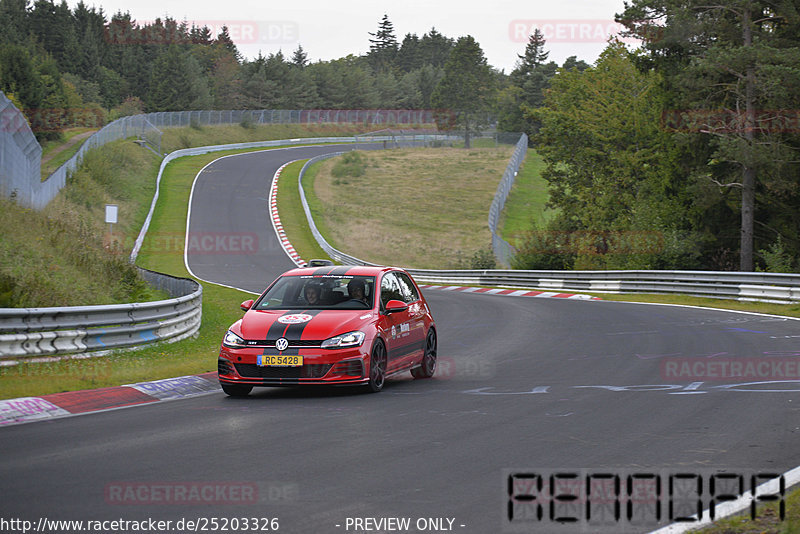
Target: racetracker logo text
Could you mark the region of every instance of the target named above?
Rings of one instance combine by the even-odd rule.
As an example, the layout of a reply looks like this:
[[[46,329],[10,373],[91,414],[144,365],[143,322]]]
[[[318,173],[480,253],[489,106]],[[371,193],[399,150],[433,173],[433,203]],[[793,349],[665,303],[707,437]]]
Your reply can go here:
[[[208,28],[211,36],[215,39],[225,30],[232,41],[237,45],[256,44],[291,44],[299,41],[299,24],[295,21],[212,20],[191,21],[190,25],[199,28]],[[113,44],[130,45],[160,45],[183,44],[174,28],[165,26],[161,21],[137,21],[137,28],[133,31],[125,25],[112,22],[105,28],[105,37],[106,41]]]
[[[114,505],[194,505],[201,504],[230,505],[253,504],[258,501],[258,485],[253,482],[114,482],[106,485],[104,493],[106,503]]]
[[[540,19],[530,20],[518,20],[509,22],[509,36],[512,42],[527,43],[531,35],[538,29],[548,44],[557,43],[606,43],[610,37],[616,37],[625,42],[638,42],[634,39],[620,36],[625,29],[622,24],[612,20],[595,19],[579,20],[575,19],[549,20]]]

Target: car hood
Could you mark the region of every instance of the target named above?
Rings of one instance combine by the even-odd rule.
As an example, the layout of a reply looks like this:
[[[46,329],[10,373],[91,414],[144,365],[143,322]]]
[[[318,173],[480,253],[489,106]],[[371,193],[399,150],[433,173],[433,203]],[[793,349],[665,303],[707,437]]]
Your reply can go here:
[[[272,340],[283,337],[289,340],[322,340],[348,332],[361,329],[375,319],[375,312],[370,310],[248,310],[239,324],[239,335],[247,340]]]

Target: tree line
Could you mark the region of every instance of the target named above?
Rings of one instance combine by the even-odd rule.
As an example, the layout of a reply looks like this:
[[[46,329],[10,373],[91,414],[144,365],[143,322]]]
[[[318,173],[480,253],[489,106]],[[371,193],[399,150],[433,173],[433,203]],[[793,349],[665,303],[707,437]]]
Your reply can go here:
[[[618,41],[611,42],[595,64],[581,72],[562,69],[552,78],[540,106],[522,106],[524,117],[540,124],[535,140],[544,159],[554,218],[526,235],[516,259],[517,268],[606,268],[752,270],[797,272],[800,253],[800,19],[796,2],[777,0],[730,0],[721,4],[696,0],[633,0],[616,19],[644,44],[632,51]]]
[[[154,111],[206,109],[452,109],[442,121],[442,126],[465,127],[467,131],[484,126],[490,114],[502,116],[499,127],[519,131],[527,126],[518,104],[541,97],[542,78],[524,88],[527,74],[507,73],[489,66],[479,44],[471,36],[447,37],[433,28],[422,35],[407,33],[399,40],[387,15],[369,35],[369,52],[327,61],[310,61],[301,44],[289,55],[280,52],[243,59],[225,26],[216,36],[206,27],[199,27],[167,17],[139,24],[129,12],[108,14],[80,2],[71,10],[65,0],[0,0],[0,89],[25,111],[39,138],[57,137],[62,129],[78,125],[93,126],[122,115]],[[555,64],[548,64],[550,75],[555,73]],[[520,89],[508,91],[515,83]]]

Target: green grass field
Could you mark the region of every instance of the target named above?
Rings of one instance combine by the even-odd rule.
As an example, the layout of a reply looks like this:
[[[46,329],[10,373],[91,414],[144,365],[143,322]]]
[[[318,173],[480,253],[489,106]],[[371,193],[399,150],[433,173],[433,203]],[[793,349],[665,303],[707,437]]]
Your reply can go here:
[[[340,157],[321,162],[313,175],[304,180],[305,191],[316,222],[328,242],[343,252],[373,263],[420,268],[459,268],[467,257],[490,247],[491,237],[487,223],[489,209],[496,188],[513,150],[508,144],[499,147],[470,149],[446,148],[402,149],[383,151],[356,152],[359,161],[344,166]]]
[[[45,180],[56,170],[68,160],[77,152],[88,137],[98,129],[81,127],[79,128],[71,128],[63,131],[61,139],[50,141],[46,141],[42,146],[41,180]],[[73,140],[78,136],[84,137],[79,140]]]
[[[544,166],[542,158],[535,150],[529,148],[525,159],[507,199],[506,203],[498,224],[499,233],[501,237],[513,245],[524,239],[524,234],[532,229],[535,223],[540,229],[553,217],[554,211],[544,208],[548,200],[547,182],[540,176]]]

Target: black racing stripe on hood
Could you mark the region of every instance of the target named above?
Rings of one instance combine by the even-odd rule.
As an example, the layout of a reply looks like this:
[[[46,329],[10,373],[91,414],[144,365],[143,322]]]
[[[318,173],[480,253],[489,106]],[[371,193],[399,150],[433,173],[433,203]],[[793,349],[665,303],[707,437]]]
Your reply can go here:
[[[294,324],[282,324],[276,319],[268,330],[267,339],[274,340],[283,337],[290,341],[300,340],[304,330],[311,320],[302,323]],[[280,316],[304,314],[312,317],[312,318],[324,310],[290,310]],[[295,355],[299,354],[299,347],[293,347],[279,353],[283,355]],[[274,354],[277,350],[274,348],[265,348],[264,354]]]
[[[266,335],[265,340],[274,340],[282,336],[285,329],[287,325],[281,323],[276,319],[269,328]],[[297,313],[295,310],[290,310],[285,312],[280,316],[291,315]]]
[[[299,312],[303,314],[312,316],[312,319],[303,323],[288,325],[281,325],[285,327],[285,333],[282,331],[282,336],[291,341],[296,341],[302,339],[302,334],[305,329],[315,316],[322,312],[324,310],[310,310]]]

